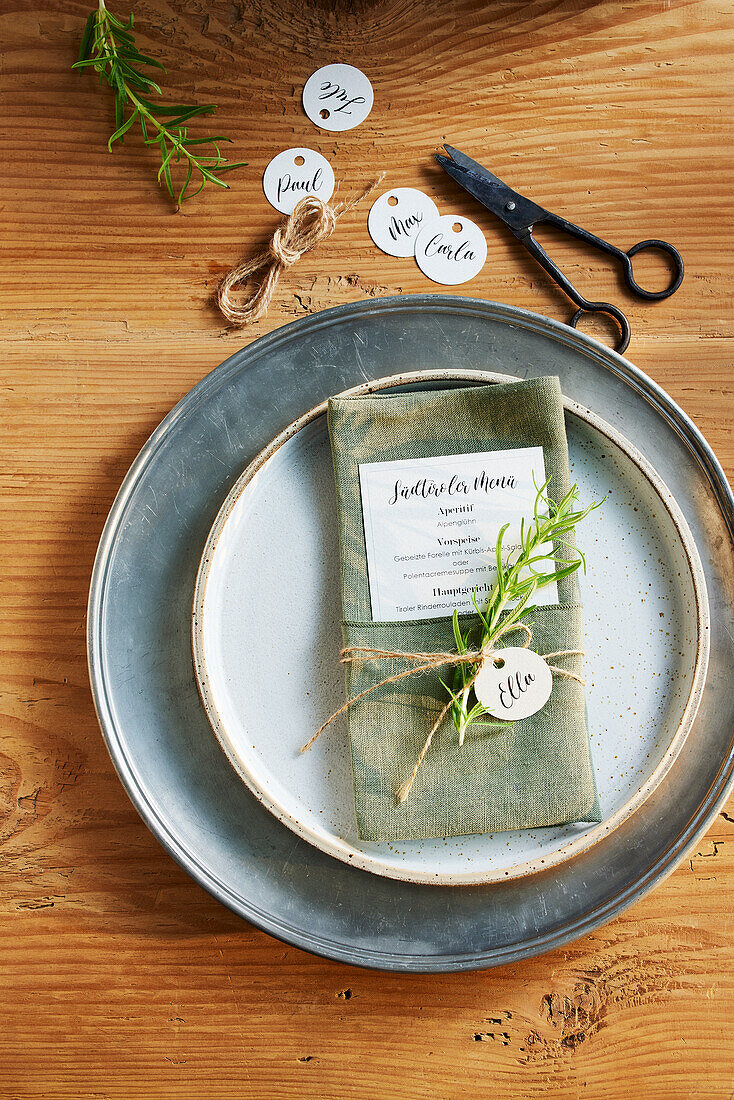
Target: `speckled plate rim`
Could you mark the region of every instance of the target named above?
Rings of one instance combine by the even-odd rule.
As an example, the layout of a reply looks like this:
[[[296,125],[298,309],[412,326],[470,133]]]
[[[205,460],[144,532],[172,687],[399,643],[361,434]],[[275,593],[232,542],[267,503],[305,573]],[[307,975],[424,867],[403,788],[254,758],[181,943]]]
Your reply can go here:
[[[564,407],[615,445],[633,462],[656,493],[676,529],[689,568],[694,597],[697,639],[691,685],[678,725],[661,760],[631,798],[609,818],[553,852],[503,869],[443,873],[395,866],[356,848],[341,838],[322,834],[287,810],[240,755],[217,708],[205,653],[204,632],[204,606],[218,542],[241,495],[284,444],[307,426],[326,414],[327,400],[297,418],[262,449],[234,483],[218,513],[204,547],[195,584],[191,630],[193,659],[198,689],[210,725],[229,762],[259,802],[292,831],[322,851],[350,865],[381,876],[414,883],[449,886],[487,885],[546,871],[592,847],[633,815],[662,781],[674,763],[693,724],[702,696],[709,661],[710,617],[704,572],[692,533],[674,497],[652,465],[627,438],[591,410],[564,396]],[[487,384],[521,380],[514,376],[484,371],[456,369],[404,372],[350,388],[340,395],[363,395],[410,384],[448,382]]]

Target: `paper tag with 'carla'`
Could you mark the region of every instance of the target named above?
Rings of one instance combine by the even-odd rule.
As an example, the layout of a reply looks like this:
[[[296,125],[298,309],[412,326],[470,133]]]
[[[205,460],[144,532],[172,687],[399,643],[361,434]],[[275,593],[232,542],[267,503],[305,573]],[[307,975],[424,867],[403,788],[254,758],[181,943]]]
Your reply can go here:
[[[481,271],[487,256],[486,240],[481,228],[467,218],[450,215],[445,215],[423,227],[415,242],[415,258],[420,268],[432,281],[445,285],[456,285],[472,279]]]

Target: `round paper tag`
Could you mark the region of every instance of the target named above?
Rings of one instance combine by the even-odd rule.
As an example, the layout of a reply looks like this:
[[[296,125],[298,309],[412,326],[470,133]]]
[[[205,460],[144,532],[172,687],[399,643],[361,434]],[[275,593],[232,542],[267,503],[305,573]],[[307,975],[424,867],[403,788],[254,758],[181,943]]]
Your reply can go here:
[[[455,285],[468,281],[478,274],[486,261],[487,251],[486,239],[480,228],[468,218],[444,215],[424,227],[416,238],[415,251],[416,261],[423,272],[433,281],[446,285]]]
[[[414,256],[416,238],[422,229],[439,218],[438,210],[432,199],[419,190],[406,187],[396,188],[381,195],[371,207],[368,218],[368,227],[371,237],[378,248],[390,255],[398,257]]]
[[[347,64],[330,64],[319,69],[310,76],[303,89],[302,100],[305,113],[316,126],[331,131],[344,131],[354,128],[366,119],[372,109],[374,96],[371,82],[359,69]]]
[[[512,721],[527,718],[541,709],[550,697],[553,684],[552,672],[545,660],[532,650],[519,647],[505,647],[485,659],[474,683],[474,690],[477,698],[493,717]]]
[[[308,195],[314,195],[327,202],[333,193],[335,184],[334,172],[326,158],[316,151],[306,148],[292,148],[277,154],[266,167],[263,177],[263,187],[266,198],[275,209],[289,215],[301,199]]]

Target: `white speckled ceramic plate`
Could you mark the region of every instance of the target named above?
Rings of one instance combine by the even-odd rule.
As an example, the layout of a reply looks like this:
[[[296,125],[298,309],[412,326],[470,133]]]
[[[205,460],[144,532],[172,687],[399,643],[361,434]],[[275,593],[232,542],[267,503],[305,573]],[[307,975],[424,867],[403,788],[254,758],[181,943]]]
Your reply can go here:
[[[396,843],[361,843],[356,834],[350,761],[345,725],[333,725],[305,756],[297,752],[323,720],[344,701],[344,683],[339,660],[341,607],[335,499],[324,404],[307,413],[278,436],[247,468],[230,492],[211,531],[200,565],[194,598],[193,649],[198,684],[210,722],[231,763],[255,795],[278,818],[317,847],[358,867],[393,878],[450,885],[492,882],[544,870],[590,846],[634,812],[660,782],[683,745],[697,708],[708,662],[708,606],[702,568],[690,531],[668,489],[631,443],[588,410],[566,400],[572,479],[578,482],[583,500],[606,497],[607,504],[586,521],[578,539],[588,559],[588,575],[581,580],[584,607],[588,713],[592,752],[603,815],[601,825],[578,825],[456,838]],[[401,375],[349,391],[358,394],[404,385],[473,384],[511,380],[505,375],[455,370]]]

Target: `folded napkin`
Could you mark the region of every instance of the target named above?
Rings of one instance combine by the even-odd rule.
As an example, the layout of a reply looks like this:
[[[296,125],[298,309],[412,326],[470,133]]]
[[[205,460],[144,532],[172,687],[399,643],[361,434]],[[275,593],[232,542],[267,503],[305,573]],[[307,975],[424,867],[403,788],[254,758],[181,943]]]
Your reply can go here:
[[[550,699],[535,715],[507,726],[471,725],[462,748],[450,716],[446,717],[434,738],[406,800],[398,804],[394,793],[410,774],[429,730],[448,698],[439,677],[452,681],[451,668],[412,675],[377,689],[347,710],[353,769],[357,825],[360,838],[372,842],[476,834],[601,819],[590,756],[583,685],[555,675]],[[559,381],[554,377],[516,383],[331,399],[327,410],[336,485],[340,543],[344,646],[360,645],[396,652],[453,651],[455,647],[450,617],[388,623],[372,621],[359,474],[359,464],[542,446],[551,499],[560,500],[570,488],[566,433]],[[559,603],[539,608],[524,619],[533,632],[531,648],[540,654],[583,648],[581,607],[575,574],[557,581]],[[347,698],[406,668],[405,659],[391,658],[346,665]],[[582,657],[564,657],[564,667],[581,676]],[[459,616],[464,631],[477,616]],[[558,556],[573,556],[570,550],[557,545]],[[506,636],[501,645],[523,644]]]

